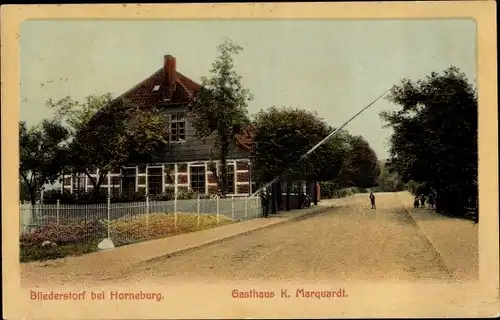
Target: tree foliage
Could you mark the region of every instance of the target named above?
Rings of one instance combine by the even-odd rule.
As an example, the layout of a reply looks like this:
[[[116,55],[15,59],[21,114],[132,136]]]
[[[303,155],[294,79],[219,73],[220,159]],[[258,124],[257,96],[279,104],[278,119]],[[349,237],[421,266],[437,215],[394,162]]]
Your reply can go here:
[[[69,95],[62,99],[55,101],[51,99],[48,100],[45,105],[48,109],[52,110],[56,118],[57,119],[66,124],[71,134],[75,134],[78,130],[82,129],[85,124],[103,107],[111,102],[113,98],[111,93],[106,93],[102,95],[88,95],[83,103],[72,99]]]
[[[346,131],[342,130],[321,145],[306,157],[301,157],[334,130],[321,118],[316,113],[296,108],[279,108],[273,107],[267,110],[259,112],[255,118],[255,125],[256,129],[250,154],[253,175],[260,182],[267,182],[280,175],[287,169],[286,176],[291,179],[308,179],[329,182],[329,186],[337,190],[348,187],[354,187],[367,188],[375,185],[379,172],[378,160],[375,153],[366,140],[359,136],[352,136]]]
[[[123,98],[119,98],[104,106],[89,120],[78,129],[70,146],[71,153],[69,161],[71,171],[86,174],[93,186],[94,193],[98,194],[101,185],[109,172],[119,167],[132,163],[149,163],[154,162],[154,154],[168,143],[165,139],[168,135],[168,121],[162,112],[154,108],[146,110],[140,109]],[[95,177],[90,176],[98,168],[100,173]]]
[[[327,141],[307,157],[299,162],[301,156],[328,135],[332,129],[315,113],[300,109],[271,107],[267,110],[259,112],[255,118],[255,125],[256,129],[250,154],[252,166],[252,173],[259,182],[266,182],[283,173],[285,169],[290,169],[287,175],[288,178],[327,180],[335,179],[340,173],[340,169],[346,156],[346,141],[342,134]]]
[[[36,193],[47,183],[54,183],[58,178],[64,164],[64,160],[68,150],[65,143],[69,135],[68,130],[61,125],[58,121],[50,120],[43,120],[40,125],[28,128],[25,122],[19,122],[19,129],[20,157],[20,176],[29,195],[32,205],[36,200]]]
[[[477,165],[478,161],[477,146],[477,97],[475,87],[468,82],[467,77],[453,65],[441,73],[432,72],[429,76],[417,81],[402,80],[400,84],[393,87],[388,98],[392,102],[401,107],[398,111],[385,111],[380,115],[394,131],[391,137],[391,164],[405,182],[412,180],[418,183],[424,182],[435,191],[438,209],[457,215],[463,214],[464,202],[469,196],[477,195]]]
[[[380,192],[397,192],[405,190],[405,184],[401,180],[401,179],[396,171],[390,169],[390,163],[381,161],[379,164],[380,169],[380,173],[377,179],[377,185],[376,190]]]
[[[229,152],[235,145],[235,141],[238,134],[241,133],[249,122],[247,114],[247,102],[252,99],[250,92],[242,86],[241,81],[242,77],[237,74],[234,68],[234,61],[233,56],[238,54],[243,48],[229,41],[218,46],[219,55],[213,64],[210,71],[212,75],[210,78],[202,77],[202,87],[197,96],[191,104],[189,108],[193,116],[193,125],[195,129],[195,133],[198,138],[204,139],[213,134],[216,133],[215,148],[218,151],[216,157],[221,161],[219,175],[212,164],[211,169],[216,176],[222,195],[226,194],[227,188],[227,160]]]
[[[380,174],[380,168],[377,156],[367,141],[361,136],[348,136],[347,151],[347,157],[343,163],[341,179],[348,186],[353,186],[361,188],[369,188],[374,187],[377,183],[378,178]]]

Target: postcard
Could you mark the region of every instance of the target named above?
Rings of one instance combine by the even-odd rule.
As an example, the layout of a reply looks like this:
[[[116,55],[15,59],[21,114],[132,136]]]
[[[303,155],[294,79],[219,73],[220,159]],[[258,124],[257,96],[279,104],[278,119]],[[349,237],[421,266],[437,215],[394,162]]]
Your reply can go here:
[[[493,1],[419,2],[97,5],[2,5],[2,227],[4,308],[6,319],[134,319],[263,318],[482,317],[499,315],[498,148],[495,5]]]

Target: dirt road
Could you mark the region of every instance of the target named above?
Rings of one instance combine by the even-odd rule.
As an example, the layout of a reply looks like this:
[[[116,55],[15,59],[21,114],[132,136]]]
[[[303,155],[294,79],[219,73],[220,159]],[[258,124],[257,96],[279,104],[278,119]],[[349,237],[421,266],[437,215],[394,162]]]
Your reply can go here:
[[[159,282],[230,280],[338,280],[439,280],[452,279],[452,273],[447,268],[441,257],[404,208],[401,198],[395,193],[379,193],[377,197],[377,209],[371,209],[367,194],[335,200],[336,207],[325,212],[302,220],[266,228],[219,243],[171,257],[167,257],[132,266],[129,272],[120,272],[105,280],[97,280],[88,275],[88,279],[77,279],[90,285],[107,281],[114,283],[147,280],[153,279]],[[61,278],[45,273],[44,278],[52,284],[64,282],[71,270],[58,270],[59,275],[66,274]],[[27,276],[26,280],[30,278],[40,281],[40,277]]]
[[[395,193],[377,194],[377,210],[371,210],[367,195],[360,195],[339,202],[339,206],[326,212],[301,221],[281,225],[265,229],[227,241],[181,255],[146,263],[136,269],[132,274],[124,275],[128,280],[162,279],[166,281],[178,281],[182,279],[212,280],[258,280],[262,279],[285,280],[333,280],[400,280],[451,279],[451,274],[436,251],[405,210],[400,198]]]

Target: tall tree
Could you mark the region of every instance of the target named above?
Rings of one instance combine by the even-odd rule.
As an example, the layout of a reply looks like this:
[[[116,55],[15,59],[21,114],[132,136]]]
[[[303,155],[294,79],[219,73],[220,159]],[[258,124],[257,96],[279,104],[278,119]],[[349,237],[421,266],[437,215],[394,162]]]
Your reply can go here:
[[[370,188],[375,186],[380,172],[379,162],[375,153],[367,141],[361,136],[348,136],[348,147],[347,158],[344,163],[343,178],[344,182],[353,186],[364,188]]]
[[[72,141],[78,133],[83,130],[85,126],[96,114],[100,110],[113,101],[113,97],[111,93],[107,93],[100,95],[90,95],[85,98],[83,102],[72,99],[70,95],[56,101],[52,99],[46,100],[45,107],[52,111],[56,120],[57,120],[68,129],[69,135],[68,140]],[[83,157],[78,156],[78,149],[74,143],[71,145],[72,153],[68,154],[64,172],[70,172],[74,175],[86,171]]]
[[[258,182],[265,183],[282,174],[286,168],[290,170],[286,173],[288,178],[323,180],[332,180],[338,176],[346,153],[345,142],[342,135],[330,139],[308,156],[299,162],[300,158],[311,148],[329,134],[332,129],[315,113],[300,109],[271,107],[267,110],[259,112],[255,118],[255,130],[250,157],[252,164],[252,172]]]
[[[68,130],[61,125],[58,121],[50,120],[44,120],[39,125],[29,128],[27,127],[25,122],[19,122],[20,160],[20,175],[23,180],[32,204],[35,204],[37,192],[47,183],[54,183],[58,178],[64,165],[64,159],[67,152],[67,146],[65,143],[69,135]]]
[[[221,162],[218,172],[212,162],[211,170],[216,176],[222,196],[226,195],[227,187],[227,160],[230,150],[235,146],[237,135],[243,132],[244,128],[249,124],[247,104],[252,98],[249,90],[243,88],[241,81],[242,77],[235,72],[233,56],[239,54],[243,48],[227,40],[226,42],[218,46],[219,55],[212,65],[211,78],[202,77],[202,87],[197,96],[188,108],[193,116],[193,125],[195,129],[195,133],[198,138],[205,139],[211,135],[216,133],[215,148],[217,152],[216,158]]]
[[[388,99],[402,108],[396,111],[385,111],[380,115],[394,131],[391,137],[391,164],[405,182],[412,180],[418,183],[424,182],[437,193],[437,211],[442,210],[457,215],[463,215],[466,198],[477,196],[477,111],[477,97],[475,87],[469,83],[465,75],[452,65],[441,73],[433,72],[423,79],[416,81],[405,79],[398,85],[393,86]]]

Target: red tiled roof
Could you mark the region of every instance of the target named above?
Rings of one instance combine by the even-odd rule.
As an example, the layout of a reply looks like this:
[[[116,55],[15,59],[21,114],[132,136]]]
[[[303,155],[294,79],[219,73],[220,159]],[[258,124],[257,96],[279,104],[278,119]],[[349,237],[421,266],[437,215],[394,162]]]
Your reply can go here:
[[[163,102],[163,80],[164,74],[163,67],[150,76],[120,96],[120,98],[124,98],[128,101],[133,103],[141,108],[147,108],[152,106],[156,106]],[[176,76],[176,85],[170,104],[187,103],[191,100],[194,94],[199,90],[201,86],[177,71]],[[155,86],[160,86],[159,90],[153,91]]]

